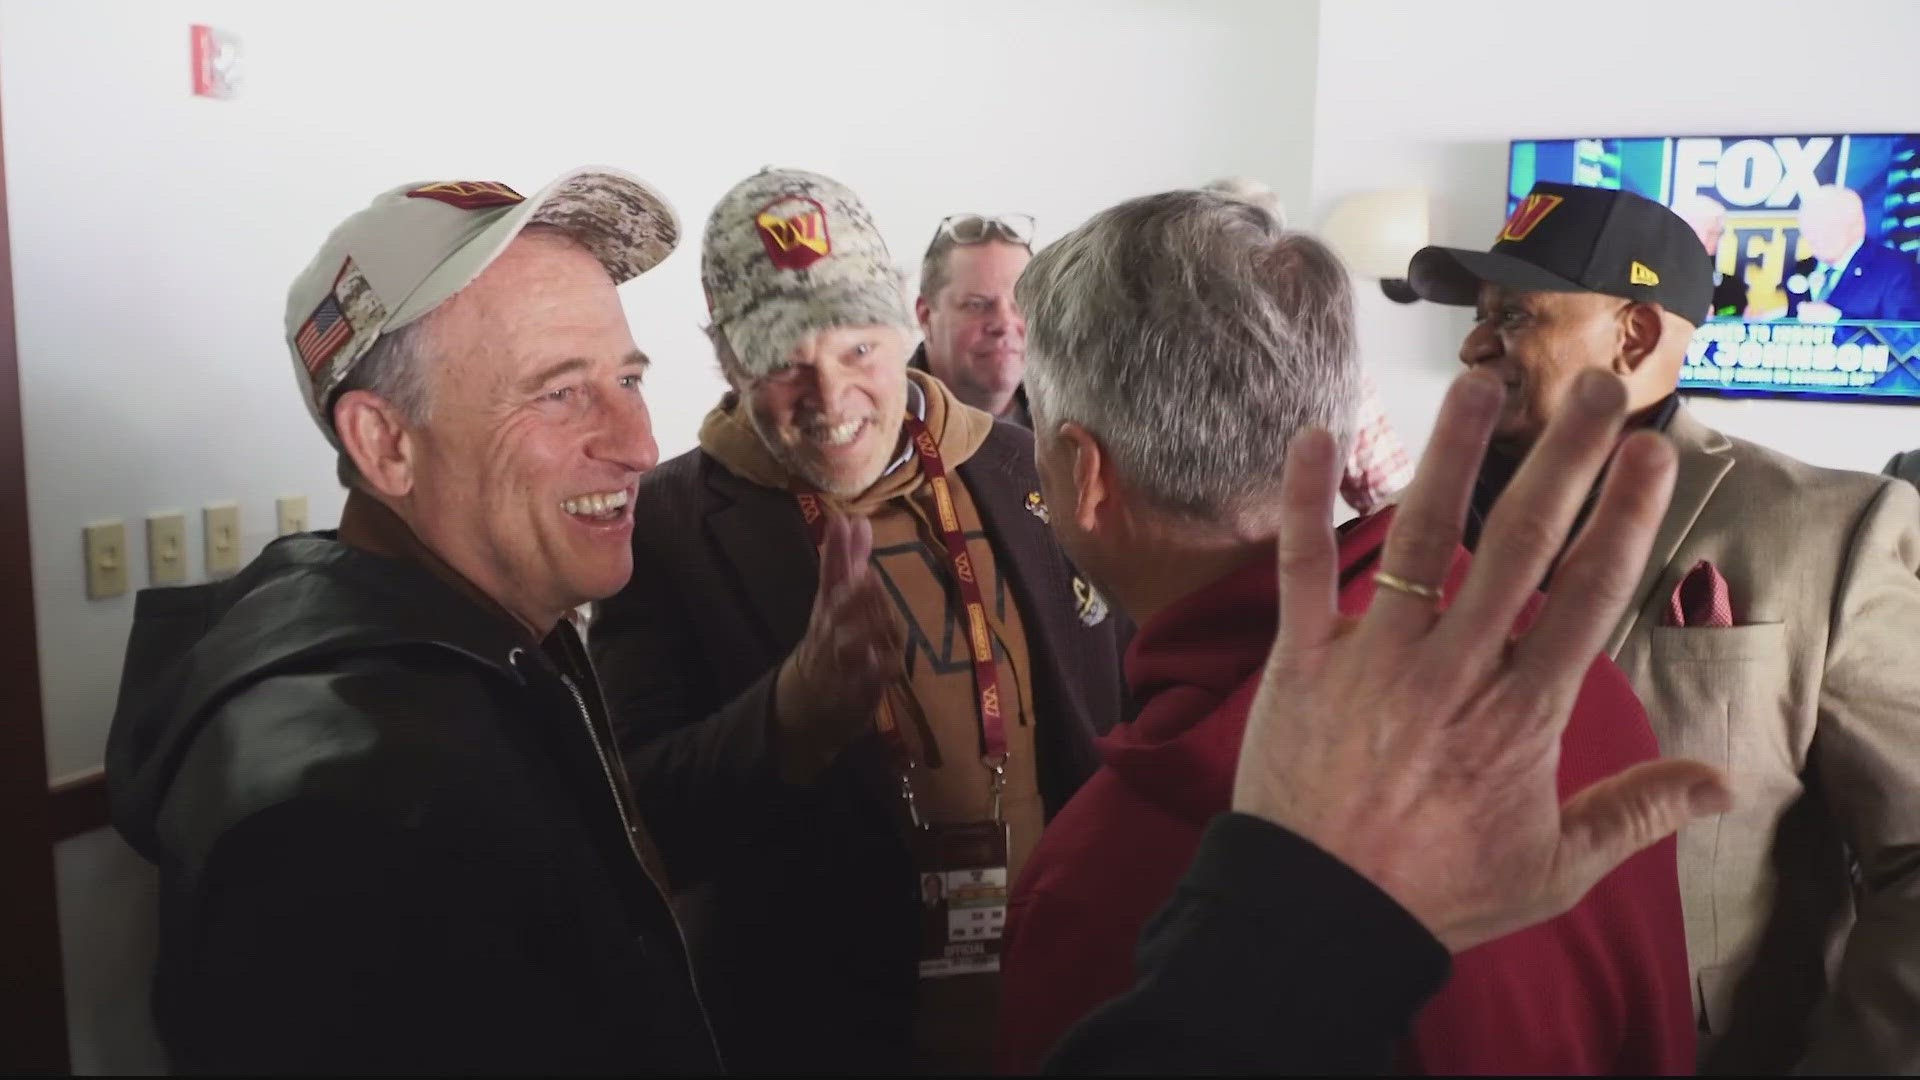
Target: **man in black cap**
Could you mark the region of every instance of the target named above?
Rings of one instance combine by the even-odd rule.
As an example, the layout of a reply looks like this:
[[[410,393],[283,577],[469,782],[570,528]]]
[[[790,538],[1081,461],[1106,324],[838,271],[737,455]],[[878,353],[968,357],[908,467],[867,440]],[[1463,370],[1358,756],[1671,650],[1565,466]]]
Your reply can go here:
[[[1635,427],[1662,430],[1679,451],[1676,489],[1642,577],[1607,647],[1646,705],[1665,753],[1698,755],[1731,773],[1740,809],[1690,826],[1680,836],[1680,872],[1704,1071],[1920,1071],[1920,921],[1920,738],[1920,667],[1909,662],[1912,635],[1920,623],[1920,494],[1891,478],[1817,468],[1709,429],[1691,416],[1675,393],[1688,339],[1711,310],[1712,264],[1694,231],[1673,211],[1632,193],[1542,182],[1515,208],[1489,252],[1430,247],[1414,255],[1408,280],[1429,301],[1475,306],[1478,317],[1459,353],[1464,364],[1496,372],[1508,386],[1508,400],[1473,496],[1467,542],[1471,548],[1488,513],[1583,368],[1611,370],[1627,384]]]

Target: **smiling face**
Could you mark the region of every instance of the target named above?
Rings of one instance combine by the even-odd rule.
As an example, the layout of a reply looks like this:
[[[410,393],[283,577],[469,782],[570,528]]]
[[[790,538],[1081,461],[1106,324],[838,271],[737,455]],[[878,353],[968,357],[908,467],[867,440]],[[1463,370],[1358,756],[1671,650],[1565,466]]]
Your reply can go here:
[[[810,334],[790,355],[786,366],[750,382],[733,375],[733,386],[746,404],[750,425],[782,467],[823,491],[841,497],[857,496],[878,480],[897,452],[906,403],[906,364],[911,338],[896,326],[836,327]]]
[[[968,404],[1001,412],[1023,379],[1025,363],[1026,323],[1014,299],[1014,286],[1032,256],[1024,246],[998,241],[953,247],[945,256],[948,280],[935,296],[916,305],[927,344],[928,368]]]
[[[1484,368],[1499,376],[1508,389],[1505,405],[1494,436],[1529,443],[1543,431],[1548,418],[1558,409],[1578,372],[1588,368],[1614,371],[1620,351],[1619,315],[1629,304],[1619,298],[1589,293],[1531,292],[1505,289],[1489,284],[1481,287],[1474,326],[1461,346],[1460,359],[1469,368]]]
[[[430,422],[405,436],[412,485],[396,505],[425,544],[480,589],[542,634],[570,608],[617,593],[631,575],[632,502],[638,478],[658,461],[640,383],[648,361],[636,348],[614,284],[598,260],[578,243],[558,234],[536,231],[521,235],[478,279],[433,313],[429,347]]]

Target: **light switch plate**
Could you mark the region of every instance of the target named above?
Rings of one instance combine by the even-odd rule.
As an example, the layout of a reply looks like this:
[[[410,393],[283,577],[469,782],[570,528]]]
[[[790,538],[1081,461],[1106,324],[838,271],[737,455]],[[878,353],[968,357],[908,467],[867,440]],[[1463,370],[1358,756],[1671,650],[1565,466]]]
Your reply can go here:
[[[286,496],[278,499],[276,503],[278,530],[276,535],[283,536],[307,531],[308,525],[307,498],[303,496]]]
[[[240,568],[241,535],[239,505],[230,503],[205,507],[203,514],[207,572],[210,578],[236,574]]]
[[[185,520],[184,513],[154,513],[147,517],[147,545],[151,584],[155,586],[172,586],[184,584],[187,578]]]
[[[126,528],[122,521],[95,523],[84,528],[87,597],[91,600],[104,599],[123,595],[128,587]]]

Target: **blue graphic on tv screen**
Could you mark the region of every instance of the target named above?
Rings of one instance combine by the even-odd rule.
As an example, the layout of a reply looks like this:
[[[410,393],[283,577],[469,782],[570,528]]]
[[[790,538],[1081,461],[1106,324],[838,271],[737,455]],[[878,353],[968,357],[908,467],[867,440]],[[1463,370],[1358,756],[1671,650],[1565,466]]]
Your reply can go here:
[[[1776,136],[1566,139],[1512,143],[1506,208],[1510,215],[1537,180],[1631,191],[1667,205],[1689,222],[1715,259],[1713,317],[1694,337],[1682,372],[1681,389],[1730,395],[1907,402],[1920,401],[1920,135],[1803,134]]]

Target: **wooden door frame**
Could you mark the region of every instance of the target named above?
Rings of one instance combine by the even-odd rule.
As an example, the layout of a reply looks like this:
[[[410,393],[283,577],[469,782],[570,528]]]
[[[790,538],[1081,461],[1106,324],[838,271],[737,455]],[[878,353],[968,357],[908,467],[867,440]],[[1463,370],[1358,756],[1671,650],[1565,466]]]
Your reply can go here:
[[[0,151],[0,587],[0,685],[5,687],[8,706],[0,722],[0,883],[0,956],[5,956],[6,976],[0,980],[0,1071],[35,1073],[70,1072],[56,874],[53,856],[52,800],[47,769],[34,597],[25,458],[4,153]]]

